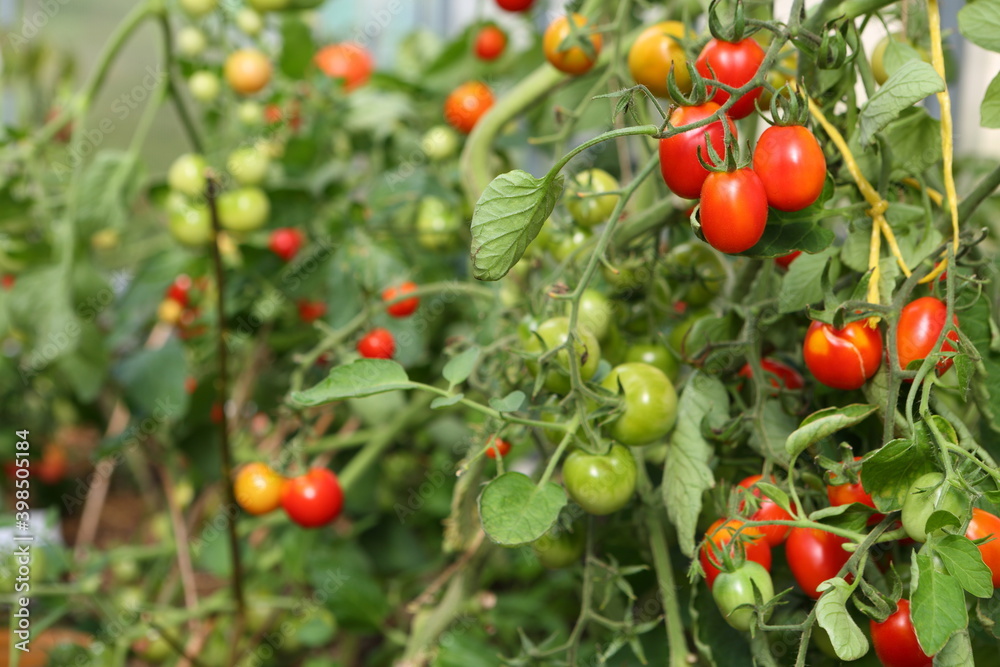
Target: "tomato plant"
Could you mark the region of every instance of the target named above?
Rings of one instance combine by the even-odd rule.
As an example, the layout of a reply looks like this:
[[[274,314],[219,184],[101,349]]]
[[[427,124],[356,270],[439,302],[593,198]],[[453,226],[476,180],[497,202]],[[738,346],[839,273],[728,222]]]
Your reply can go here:
[[[486,450],[486,456],[492,459],[505,457],[511,448],[511,444],[505,440],[501,439],[497,436]]]
[[[579,450],[572,451],[566,458],[562,466],[563,482],[569,496],[585,511],[594,515],[605,515],[613,513],[625,507],[635,494],[637,471],[635,460],[629,449],[622,445],[615,444],[606,455],[589,454]]]
[[[925,542],[931,535],[940,533],[940,530],[927,530],[928,519],[936,512],[946,512],[957,518],[959,522],[965,522],[970,510],[967,498],[941,473],[931,472],[916,479],[911,486],[903,502],[901,516],[903,527],[910,538],[918,542]]]
[[[965,533],[966,537],[974,541],[985,540],[978,547],[984,562],[991,571],[993,588],[1000,588],[1000,541],[996,538],[1000,537],[1000,517],[973,506],[970,521]]]
[[[715,39],[710,40],[702,50],[696,61],[695,66],[701,75],[736,89],[751,81],[757,73],[765,58],[765,53],[755,39],[745,38],[735,42],[731,42]],[[728,116],[733,119],[740,119],[750,115],[754,110],[756,101],[759,97],[762,89],[757,87],[739,97],[728,110]],[[712,101],[720,105],[726,104],[730,97],[730,93],[719,88],[714,90]]]
[[[479,81],[471,81],[463,84],[454,89],[445,101],[444,110],[444,118],[453,127],[460,132],[467,134],[471,131],[479,119],[493,106],[494,98],[491,89]]]
[[[850,554],[842,548],[847,539],[821,529],[796,527],[791,530],[785,544],[785,551],[789,566],[796,581],[805,594],[814,599],[818,599],[821,594],[817,589],[821,583],[838,575],[850,558]]]
[[[798,211],[814,203],[822,192],[826,177],[826,160],[821,147],[811,132],[803,126],[773,126],[766,129],[758,140],[753,153],[753,168],[764,188],[768,204],[782,211]]]
[[[690,92],[692,84],[686,65],[687,61],[683,45],[679,39],[690,35],[680,21],[664,21],[645,28],[632,44],[628,56],[628,68],[636,83],[646,86],[653,94],[662,97],[669,97],[667,79],[672,66],[678,88],[684,93]]]
[[[613,194],[601,195],[600,193],[611,191],[617,191],[619,187],[618,181],[606,171],[599,169],[590,169],[577,174],[572,185],[567,190],[567,207],[575,222],[583,227],[589,228],[607,221],[618,202],[619,197]]]
[[[700,212],[701,230],[710,245],[721,252],[730,253],[739,253],[750,249],[758,242],[763,234],[768,214],[768,202],[762,181],[753,170],[745,168],[730,172],[726,171],[713,172],[708,175],[701,189],[701,205]]]
[[[842,330],[815,320],[809,327],[804,340],[803,355],[806,366],[818,381],[832,388],[845,390],[858,389],[875,374],[882,362],[883,346],[880,333],[861,321],[848,323]]]
[[[712,588],[712,595],[727,623],[738,630],[749,631],[754,613],[752,607],[743,607],[743,605],[755,605],[755,589],[764,603],[774,597],[773,583],[768,570],[758,563],[751,561],[746,561],[730,572],[720,572]]]
[[[756,484],[763,479],[763,475],[751,475],[740,481],[738,486],[751,491],[753,495],[761,499],[757,508],[749,517],[751,521],[759,522],[778,521],[790,521],[794,518],[777,503],[770,499],[764,497]],[[764,537],[769,546],[776,547],[784,543],[791,529],[788,525],[774,524],[756,527]],[[743,513],[746,501],[741,501],[739,509]]]
[[[745,522],[737,519],[717,519],[705,533],[706,540],[699,551],[699,562],[704,572],[707,585],[712,588],[717,578],[722,572],[724,561],[722,554],[723,549],[729,557],[738,561],[742,560],[759,564],[767,571],[771,569],[772,558],[771,549],[761,530],[754,527],[745,527]]]
[[[495,25],[491,24],[482,28],[477,35],[474,44],[474,50],[478,58],[487,61],[491,61],[500,57],[503,53],[507,44],[507,36],[505,32]]]
[[[900,599],[894,612],[883,622],[870,621],[870,628],[873,644],[876,654],[884,667],[931,667],[933,659],[927,655],[919,645],[910,615],[911,605],[908,599]]]
[[[332,471],[324,468],[314,468],[305,474],[286,481],[281,493],[281,505],[290,518],[296,523],[305,528],[315,528],[327,525],[339,516],[344,502],[344,494],[337,477]]]
[[[375,328],[363,336],[357,343],[357,350],[363,357],[373,359],[391,359],[395,354],[396,348],[395,339],[391,332],[383,328]]]
[[[296,228],[280,228],[273,231],[269,236],[268,246],[273,253],[286,262],[290,262],[297,255],[305,240],[301,231]]]
[[[370,53],[361,45],[350,42],[346,42],[338,44],[331,44],[323,47],[314,55],[314,61],[317,67],[328,77],[342,80],[345,91],[352,91],[368,82],[374,70],[374,61]]]
[[[420,302],[419,297],[401,298],[406,295],[416,291],[417,287],[416,283],[409,281],[405,281],[396,286],[389,287],[382,291],[382,297],[384,301],[396,301],[387,306],[386,310],[392,317],[403,318],[410,316],[417,310]]]
[[[670,379],[660,370],[648,364],[632,362],[622,364],[613,368],[602,382],[604,387],[616,393],[620,392],[624,395],[622,412],[610,423],[610,433],[616,441],[632,446],[646,445],[661,439],[672,429],[676,420],[677,406],[676,394]]]
[[[947,320],[947,305],[935,297],[921,297],[909,303],[902,309],[897,326],[897,347],[900,367],[905,370],[911,363],[922,360],[933,351]],[[952,329],[948,334],[941,348],[942,352],[956,352],[952,344],[958,342],[958,333]],[[952,358],[942,358],[937,362],[936,367],[939,373],[946,372],[952,365]],[[953,316],[953,325],[958,326],[958,316]]]
[[[234,495],[240,506],[248,513],[254,515],[266,514],[278,508],[282,503],[285,481],[281,476],[265,464],[261,463],[250,463],[237,473],[234,483]]]
[[[721,119],[712,121],[703,127],[690,129],[659,140],[659,157],[661,174],[667,186],[678,196],[690,199],[696,199],[701,196],[703,185],[710,174],[698,161],[699,154],[704,160],[709,160],[708,147],[709,142],[720,156],[724,151],[725,130]],[[716,117],[720,107],[713,102],[707,102],[700,106],[680,106],[670,115],[670,122],[675,128],[695,123],[708,118]],[[736,129],[729,117],[725,115],[725,121],[729,126],[731,133],[735,135]]]
[[[272,65],[268,58],[261,52],[253,49],[243,49],[232,53],[226,60],[224,68],[224,75],[229,86],[238,94],[247,95],[259,92],[269,83],[272,73]]]
[[[593,67],[602,47],[603,40],[600,34],[582,35],[588,24],[586,17],[574,12],[571,16],[560,16],[550,23],[543,36],[543,47],[546,58],[551,65],[560,71],[573,75],[582,75]],[[571,31],[570,20],[576,29]],[[580,45],[568,44],[579,41]]]

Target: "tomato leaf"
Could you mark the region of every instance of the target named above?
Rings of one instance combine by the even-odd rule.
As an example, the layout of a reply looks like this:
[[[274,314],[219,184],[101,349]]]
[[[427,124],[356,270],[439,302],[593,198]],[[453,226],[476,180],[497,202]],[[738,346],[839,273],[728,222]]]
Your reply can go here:
[[[380,359],[363,359],[332,369],[328,377],[313,387],[304,391],[292,392],[291,401],[304,406],[315,406],[347,398],[363,397],[394,390],[413,388],[405,369],[396,361]]]
[[[539,488],[528,476],[518,472],[507,472],[493,480],[484,488],[479,500],[480,515],[484,531],[492,541],[509,547],[533,542],[544,534],[556,521],[567,500],[565,492],[562,487],[552,481]]]
[[[522,170],[515,170],[496,177],[487,187],[476,204],[471,225],[472,239],[471,255],[473,266],[473,274],[476,279],[494,281],[500,279],[519,261],[530,242],[536,237],[545,221],[549,217],[563,190],[563,176],[558,176],[550,181],[536,178]]]
[[[282,72],[291,79],[300,79],[304,77],[316,51],[310,28],[297,16],[288,15],[284,19],[281,26],[282,41],[282,49],[279,62],[279,66]]]
[[[781,222],[780,215],[770,208],[768,223],[761,238],[753,247],[741,254],[757,258],[772,258],[785,255],[796,250],[801,250],[807,253],[817,253],[829,247],[834,239],[834,232],[818,223],[815,214],[822,209],[817,206],[813,212],[813,220],[793,220]],[[807,211],[815,207],[810,207],[802,210]]]
[[[962,523],[957,516],[946,510],[939,509],[932,512],[926,520],[924,529],[929,535],[946,527],[961,527]]]
[[[924,108],[913,107],[903,111],[897,119],[888,124],[884,131],[887,140],[892,149],[892,161],[894,170],[907,175],[919,176],[931,166],[941,159],[940,121],[930,116]],[[902,205],[894,201],[887,211],[887,218],[891,212]],[[895,229],[894,221],[889,220]]]
[[[978,299],[972,307],[962,313],[961,318],[962,331],[974,345],[981,359],[976,365],[977,372],[973,381],[973,396],[986,425],[994,431],[1000,433],[1000,352],[995,351],[994,342],[1000,338],[999,327],[993,319],[988,299]],[[995,457],[1000,453],[1000,446],[996,445],[997,437],[982,437],[981,442]]]
[[[431,401],[430,406],[431,409],[436,409],[453,406],[462,400],[464,397],[464,393],[458,393],[448,396],[441,396],[437,397]]]
[[[135,413],[144,415],[154,414],[161,405],[176,407],[176,414],[167,414],[168,419],[180,418],[188,408],[189,396],[185,390],[185,378],[189,375],[184,346],[176,337],[172,337],[159,349],[143,349],[122,361],[113,372],[122,386],[124,396],[129,407]]]
[[[450,359],[444,367],[442,372],[443,376],[453,387],[458,384],[465,381],[470,375],[480,355],[480,349],[477,347],[472,347]]]
[[[984,600],[979,600],[976,606],[976,613],[977,619],[990,634],[996,638],[1000,638],[1000,589],[996,589],[991,598]]]
[[[872,143],[876,134],[899,116],[901,112],[929,95],[944,91],[945,84],[932,66],[920,60],[905,62],[872,96],[862,107],[859,118],[859,141],[862,146]]]
[[[919,643],[926,654],[933,655],[942,649],[953,634],[964,629],[968,624],[968,616],[965,601],[965,593],[960,583],[953,576],[935,570],[932,556],[920,552],[912,562],[917,575],[911,597],[911,617]]]
[[[878,409],[875,405],[859,404],[853,404],[842,408],[832,407],[815,412],[804,419],[799,428],[790,435],[786,442],[786,450],[793,459],[812,444],[840,430],[861,422],[874,413]]]
[[[876,506],[882,513],[900,509],[911,485],[921,475],[935,470],[933,452],[926,438],[916,438],[915,440],[897,439],[889,442],[869,456],[863,463],[861,480],[865,491],[871,495]]]
[[[970,637],[967,630],[962,630],[952,636],[942,650],[935,655],[933,663],[935,667],[967,667],[974,664],[974,659]]]
[[[817,254],[799,256],[790,266],[782,281],[778,297],[778,307],[780,313],[789,313],[801,310],[810,304],[820,302],[823,297],[823,291],[820,279],[830,259],[838,251],[831,248]]]
[[[868,506],[858,503],[851,503],[846,505],[834,506],[822,508],[811,513],[808,517],[814,521],[822,521],[827,524],[855,531],[863,531],[873,511]]]
[[[985,93],[980,109],[980,123],[983,128],[1000,128],[1000,73],[990,83]]]
[[[1000,52],[1000,0],[980,0],[966,5],[958,12],[958,26],[961,33],[971,42],[985,49],[996,52]]]
[[[782,401],[778,399],[766,399],[763,405],[760,419],[755,421],[748,443],[751,447],[763,456],[771,458],[781,465],[787,467],[789,460],[784,444],[788,437],[797,427],[797,418],[787,412]]]
[[[823,592],[816,605],[817,622],[828,634],[838,657],[845,662],[859,659],[868,653],[869,645],[867,638],[848,611],[846,604],[852,592],[852,587],[840,576],[821,583],[818,589]]]
[[[729,397],[724,385],[718,380],[699,372],[692,375],[681,393],[678,405],[678,419],[664,463],[664,475],[661,489],[668,516],[677,530],[679,546],[685,555],[690,556],[695,552],[697,523],[701,510],[703,493],[714,486],[714,478],[709,463],[713,449],[702,434],[702,422],[716,414],[728,415]]]
[[[990,569],[984,562],[981,553],[976,545],[969,539],[963,535],[946,535],[933,543],[934,553],[942,559],[949,574],[953,576],[966,591],[979,598],[990,598],[993,594],[992,575]]]
[[[780,507],[791,514],[791,506],[789,497],[783,490],[772,484],[762,481],[757,481],[756,486],[762,495],[774,501]]]
[[[499,412],[514,412],[520,409],[524,402],[526,397],[525,393],[519,390],[515,390],[503,398],[493,398],[489,399],[489,405]]]

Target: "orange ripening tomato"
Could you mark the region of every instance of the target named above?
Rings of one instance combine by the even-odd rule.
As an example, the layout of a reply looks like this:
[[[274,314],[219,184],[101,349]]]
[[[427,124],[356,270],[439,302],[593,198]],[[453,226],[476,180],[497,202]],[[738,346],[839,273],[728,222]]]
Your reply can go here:
[[[882,360],[883,344],[878,330],[870,327],[863,321],[849,322],[843,329],[837,330],[831,325],[815,321],[810,326],[805,337],[803,353],[807,368],[819,382],[832,388],[846,390],[858,389],[877,372]]]
[[[667,79],[672,64],[676,83],[682,93],[689,93],[693,85],[686,65],[687,61],[683,47],[679,39],[685,35],[685,26],[680,21],[664,21],[646,28],[636,39],[629,51],[628,64],[631,75],[637,84],[645,85],[655,96],[668,98]]]
[[[723,155],[725,151],[725,131],[721,120],[717,120],[705,126],[685,131],[667,138],[659,139],[659,153],[661,174],[668,188],[678,196],[689,199],[696,199],[700,197],[703,185],[708,177],[709,173],[698,160],[698,153],[707,163],[710,159],[706,142],[711,141],[712,146],[718,155]],[[698,106],[679,107],[673,111],[670,117],[670,123],[675,128],[694,123],[713,115],[720,107],[711,101]],[[726,121],[732,134],[736,136],[736,127],[727,116]]]
[[[908,304],[902,309],[897,326],[897,347],[900,368],[905,370],[911,362],[921,361],[932,352],[939,336],[944,328],[947,316],[947,305],[937,298],[928,296],[916,299]],[[956,351],[949,341],[957,343],[959,339],[957,331],[951,331],[947,336],[941,350],[947,352]],[[950,358],[939,359],[936,367],[939,374],[948,370],[954,361]],[[957,315],[953,315],[953,323],[957,327],[959,323]]]
[[[800,126],[773,126],[766,129],[759,138],[753,153],[753,168],[763,183],[769,205],[779,210],[789,212],[798,211],[812,205],[822,193],[826,178],[826,161],[823,151],[815,137],[807,128]]]
[[[495,459],[499,457],[505,457],[511,448],[511,444],[500,437],[495,438],[493,443],[486,452],[486,456],[492,459]]]
[[[751,521],[759,522],[772,521],[791,521],[793,517],[773,501],[763,496],[759,489],[755,485],[762,480],[763,475],[751,475],[740,481],[739,486],[752,492],[755,497],[762,498],[758,508],[750,518]],[[774,547],[781,545],[786,539],[792,527],[785,525],[769,525],[755,528],[763,535],[769,546]],[[742,500],[738,508],[742,512],[747,502]],[[773,485],[775,480],[772,476],[770,481]]]
[[[374,61],[372,55],[362,45],[352,42],[327,45],[319,50],[314,57],[314,63],[329,77],[343,80],[344,90],[350,92],[368,82],[374,70]]]
[[[738,559],[738,550],[747,560],[757,562],[770,572],[771,564],[771,549],[759,528],[748,528],[740,531],[737,537],[739,547],[729,544],[745,522],[737,519],[719,519],[710,526],[706,533],[707,541],[699,551],[699,561],[706,574],[706,580],[710,590],[720,572],[722,563],[718,552],[727,547],[730,556]]]
[[[581,38],[585,41],[589,41],[590,46],[589,50],[577,45],[560,50],[564,42],[571,34],[568,16],[561,16],[553,21],[546,30],[543,37],[543,49],[546,58],[551,65],[562,72],[573,75],[582,75],[593,67],[601,50],[603,41],[600,34],[593,34]],[[574,12],[572,19],[575,26],[580,29],[584,29],[589,21],[583,16]]]
[[[261,515],[271,512],[281,505],[281,499],[286,479],[264,463],[254,462],[245,466],[237,473],[234,485],[234,495],[238,505],[251,515]]]
[[[967,538],[975,541],[986,538],[991,540],[977,546],[984,562],[991,571],[992,575],[992,583],[995,588],[1000,588],[1000,517],[978,508],[973,508],[970,522],[965,534]]]
[[[446,121],[457,130],[465,134],[470,133],[480,118],[487,113],[494,103],[494,97],[489,87],[479,81],[472,81],[459,86],[450,93],[445,102],[444,109],[444,116]]]
[[[269,59],[260,51],[253,49],[241,49],[230,54],[225,63],[224,68],[225,78],[232,89],[239,94],[246,95],[255,93],[263,89],[271,79],[272,67]]]

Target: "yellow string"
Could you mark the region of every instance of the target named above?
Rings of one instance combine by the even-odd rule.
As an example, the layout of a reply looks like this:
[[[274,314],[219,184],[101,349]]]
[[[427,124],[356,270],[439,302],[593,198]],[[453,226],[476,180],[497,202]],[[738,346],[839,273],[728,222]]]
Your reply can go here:
[[[944,200],[942,193],[932,188],[923,185],[915,179],[911,177],[902,178],[902,183],[918,190],[924,190],[927,194],[930,200],[937,206],[941,206]]]

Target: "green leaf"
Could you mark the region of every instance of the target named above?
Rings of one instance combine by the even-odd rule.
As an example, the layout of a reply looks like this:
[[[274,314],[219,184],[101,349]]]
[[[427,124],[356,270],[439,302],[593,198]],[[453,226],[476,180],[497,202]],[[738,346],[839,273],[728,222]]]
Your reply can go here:
[[[473,274],[476,279],[495,281],[503,277],[521,258],[528,245],[537,235],[545,221],[549,217],[563,190],[563,176],[558,176],[550,181],[535,178],[524,170],[515,170],[496,177],[485,190],[476,204],[471,225]]]
[[[807,221],[792,221],[781,223],[777,222],[774,208],[770,210],[768,223],[760,239],[753,247],[741,254],[757,258],[770,258],[782,256],[799,249],[811,254],[823,251],[831,245],[835,237],[833,232],[819,223],[817,218]]]
[[[482,492],[479,502],[480,515],[484,531],[492,541],[507,546],[515,546],[532,542],[538,539],[554,524],[567,501],[564,489],[554,482],[548,482],[539,489],[526,474],[515,472],[506,472],[489,483]]]
[[[992,575],[990,569],[984,562],[981,553],[976,545],[969,539],[963,535],[946,535],[934,543],[934,552],[943,562],[949,574],[953,576],[966,591],[979,598],[990,598],[993,594]]]
[[[975,372],[975,368],[974,364],[967,354],[961,353],[955,355],[953,359],[954,366],[956,370],[958,388],[961,400],[966,400],[968,395]]]
[[[762,481],[758,481],[756,485],[762,495],[773,500],[776,504],[787,512],[791,513],[791,509],[790,500],[787,494],[783,490],[772,484]]]
[[[430,406],[431,409],[436,409],[453,406],[461,401],[464,397],[464,393],[458,393],[448,396],[441,396],[437,397],[431,401]]]
[[[965,601],[965,593],[957,579],[950,575],[935,570],[932,557],[924,553],[918,553],[913,561],[913,566],[918,575],[915,587],[911,595],[911,617],[919,643],[926,654],[933,655],[942,649],[953,634],[966,628],[968,624],[968,617]]]
[[[1000,589],[997,589],[989,599],[979,601],[976,607],[976,613],[977,619],[988,632],[995,638],[1000,638]]]
[[[789,459],[784,444],[788,436],[798,427],[798,419],[786,411],[782,400],[768,398],[763,404],[760,420],[755,423],[748,444],[763,456],[767,456],[783,466],[787,466]]]
[[[1000,128],[1000,73],[990,81],[986,91],[980,108],[981,118],[980,122],[982,127],[987,128]]]
[[[858,424],[874,413],[877,409],[875,405],[859,404],[853,404],[842,408],[832,407],[815,412],[804,419],[799,428],[791,434],[786,442],[786,450],[793,459],[812,444],[842,429]]]
[[[865,459],[863,464],[861,480],[864,488],[872,497],[877,507],[882,513],[900,509],[912,483],[923,474],[935,471],[933,452],[926,438],[916,438],[915,440],[897,439],[889,442]]]
[[[717,379],[697,372],[691,376],[681,393],[678,405],[678,419],[665,460],[663,482],[661,487],[668,516],[676,528],[681,551],[689,557],[695,552],[697,522],[701,511],[703,493],[714,486],[714,477],[709,463],[713,450],[702,434],[702,422],[716,414],[728,415],[729,397],[724,385]]]
[[[823,296],[821,277],[831,257],[836,253],[836,249],[830,248],[820,253],[811,255],[807,254],[800,256],[790,265],[787,273],[783,278],[778,296],[778,307],[780,313],[789,313],[798,311],[812,303],[816,303],[822,300]]]
[[[515,390],[503,398],[493,398],[489,399],[489,405],[499,412],[503,413],[508,412],[514,412],[520,409],[524,402],[526,397],[525,393],[519,390]]]
[[[928,96],[944,90],[944,83],[932,66],[920,60],[907,62],[881,86],[862,107],[859,118],[859,141],[863,146],[872,143],[875,135],[899,116],[901,112]]]
[[[824,591],[816,604],[817,622],[828,634],[838,658],[845,661],[851,661],[859,659],[868,653],[869,647],[868,641],[864,633],[858,626],[848,611],[846,604],[852,592],[851,586],[843,578],[837,577],[820,585],[819,590]]]
[[[892,149],[893,168],[915,177],[921,174],[929,167],[937,163],[941,158],[940,121],[930,116],[924,108],[914,107],[903,111],[899,118],[888,124],[884,131],[887,140]],[[889,211],[897,208],[898,204],[894,202],[889,208]]]
[[[959,32],[971,42],[989,51],[1000,52],[1000,0],[978,0],[967,4],[958,13]]]
[[[292,79],[300,79],[304,77],[316,51],[311,32],[308,26],[297,16],[289,15],[284,18],[281,27],[281,38],[282,49],[279,62],[280,69],[286,76]]]
[[[179,419],[186,410],[189,398],[185,388],[185,382],[188,372],[184,347],[177,337],[171,337],[161,348],[141,350],[121,362],[115,371],[115,375],[123,387],[126,400],[134,412],[150,415],[164,414],[166,419]]]
[[[453,386],[465,381],[471,373],[480,355],[480,349],[477,347],[472,347],[449,360],[442,372],[444,378]]]
[[[934,667],[974,667],[975,662],[972,647],[968,630],[964,630],[953,635],[943,649],[934,656],[933,663]]]
[[[313,387],[304,391],[292,392],[290,400],[304,406],[316,406],[342,399],[368,396],[394,390],[413,388],[405,369],[396,361],[380,359],[363,359],[332,369],[328,377]]]
[[[925,523],[925,530],[929,535],[947,527],[961,528],[962,523],[957,516],[949,511],[940,509],[932,512],[928,517]]]
[[[1000,433],[1000,353],[994,351],[994,343],[997,326],[993,319],[988,299],[979,298],[973,306],[962,313],[961,318],[962,331],[974,345],[981,359],[977,366],[977,372],[973,381],[973,396],[985,423],[996,432]],[[995,443],[997,438],[983,437],[982,444],[988,448],[995,457],[1000,453],[1000,447]]]
[[[920,53],[906,42],[899,39],[890,39],[886,47],[883,60],[885,71],[890,78],[897,71],[907,62],[922,59]]]

